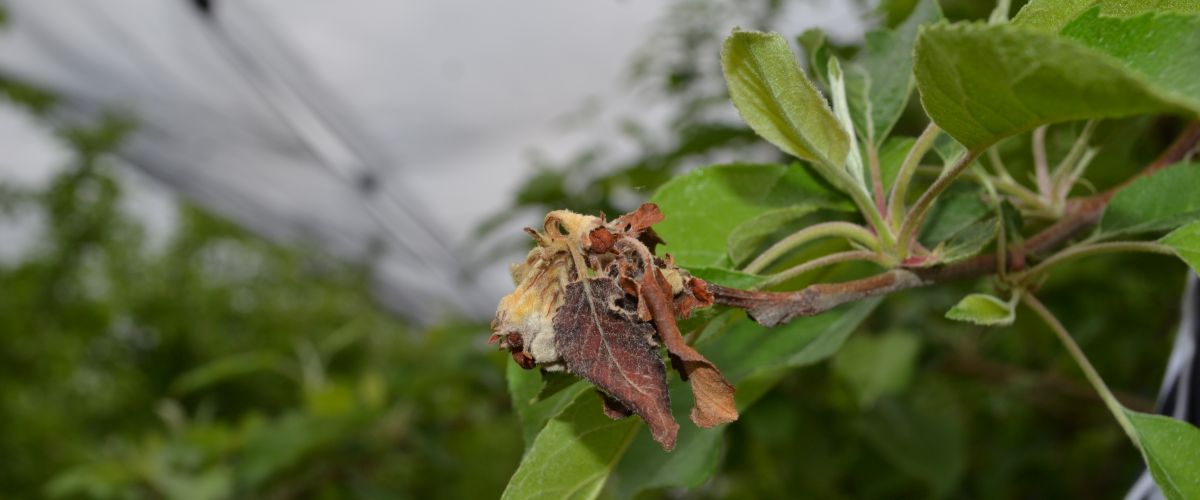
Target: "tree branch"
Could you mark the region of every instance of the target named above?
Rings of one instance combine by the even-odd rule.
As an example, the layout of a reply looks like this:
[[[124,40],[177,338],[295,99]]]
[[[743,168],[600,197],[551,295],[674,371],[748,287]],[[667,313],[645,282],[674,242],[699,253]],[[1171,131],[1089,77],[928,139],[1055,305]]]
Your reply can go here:
[[[841,305],[871,297],[952,281],[986,276],[996,273],[999,260],[995,254],[983,254],[958,263],[921,268],[897,268],[869,277],[841,283],[814,284],[800,290],[788,292],[751,291],[725,287],[709,283],[708,288],[718,304],[744,309],[758,323],[770,327],[801,317],[815,315]],[[1069,200],[1065,215],[1055,223],[1028,239],[1021,245],[1009,250],[1004,261],[1009,263],[1007,271],[1018,272],[1024,269],[1026,255],[1041,255],[1056,249],[1098,222],[1108,202],[1127,183],[1106,192],[1083,198]],[[1200,140],[1200,121],[1189,125],[1163,153],[1139,175],[1150,175],[1163,167],[1180,161],[1192,151]]]
[[[993,254],[984,254],[955,264],[920,268],[897,268],[870,277],[842,283],[815,284],[794,292],[749,291],[724,287],[709,283],[709,289],[718,304],[745,309],[754,320],[766,326],[774,326],[798,317],[815,315],[843,304],[867,298],[950,281],[986,276],[997,272],[997,257]],[[1074,201],[1072,210],[1056,223],[1030,238],[1022,245],[1009,250],[1006,261],[1010,263],[1008,271],[1020,271],[1024,266],[1024,255],[1042,254],[1054,249],[1095,224],[1113,193],[1109,192]]]

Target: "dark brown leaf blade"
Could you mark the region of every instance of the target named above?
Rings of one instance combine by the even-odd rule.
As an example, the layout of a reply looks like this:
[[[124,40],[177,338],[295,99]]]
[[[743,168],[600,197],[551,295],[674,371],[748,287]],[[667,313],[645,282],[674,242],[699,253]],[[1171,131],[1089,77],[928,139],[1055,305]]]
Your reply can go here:
[[[691,384],[694,398],[694,406],[690,416],[697,426],[707,428],[737,420],[738,414],[734,399],[735,389],[714,365],[684,340],[675,321],[676,310],[674,309],[670,293],[671,287],[661,272],[656,268],[651,272],[644,273],[641,283],[642,298],[651,310],[660,337],[667,348],[677,369],[682,368],[681,376]]]
[[[652,203],[644,203],[634,211],[623,215],[614,220],[614,225],[618,230],[635,237],[643,231],[663,220],[664,216],[658,206]]]
[[[553,320],[555,346],[570,372],[590,381],[619,403],[640,416],[648,425],[654,438],[667,451],[673,450],[679,426],[672,418],[664,364],[649,340],[655,331],[649,323],[630,320],[629,313],[622,313],[615,302],[625,294],[612,278],[602,277],[571,283],[567,286],[565,300]]]
[[[619,217],[613,221],[612,226],[618,231],[640,241],[653,253],[658,245],[665,243],[654,231],[651,226],[663,220],[664,216],[658,206],[652,203],[644,203],[634,211]]]

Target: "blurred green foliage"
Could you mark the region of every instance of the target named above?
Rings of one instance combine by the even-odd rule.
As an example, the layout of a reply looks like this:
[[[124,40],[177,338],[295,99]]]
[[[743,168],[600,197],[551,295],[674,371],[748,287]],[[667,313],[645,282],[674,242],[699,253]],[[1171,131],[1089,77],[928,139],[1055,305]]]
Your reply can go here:
[[[523,432],[510,403],[504,375],[508,358],[485,347],[486,325],[452,324],[422,329],[390,316],[371,302],[365,274],[307,249],[285,248],[260,239],[192,206],[180,209],[178,229],[160,245],[120,205],[121,185],[103,154],[116,146],[128,123],[116,120],[95,127],[61,130],[75,157],[47,189],[33,192],[0,183],[0,208],[6,217],[34,211],[45,219],[45,233],[27,259],[0,267],[0,454],[0,492],[15,498],[488,498],[500,493],[523,452]],[[1065,353],[1035,317],[1018,313],[1014,327],[994,329],[967,327],[941,317],[965,293],[988,290],[967,283],[888,297],[833,361],[790,371],[725,433],[715,477],[691,491],[664,490],[641,493],[644,498],[921,498],[1118,498],[1135,477],[1141,462]],[[763,155],[762,144],[729,111],[714,54],[725,33],[710,29],[729,12],[716,1],[678,1],[661,32],[635,66],[633,78],[659,99],[679,104],[664,137],[649,134],[631,119],[621,140],[637,144],[632,155],[610,156],[611,146],[598,143],[562,164],[546,163],[529,179],[506,214],[567,207],[584,212],[618,213],[682,170],[731,155]],[[1123,390],[1131,407],[1146,410],[1163,372],[1183,284],[1184,264],[1156,255],[1099,256],[1065,267],[1046,283],[1041,297],[1055,310],[1112,386]],[[1111,166],[1149,162],[1179,124],[1141,119],[1105,122],[1096,136],[1105,147],[1091,180],[1102,188],[1128,175]],[[54,104],[50,95],[4,81],[7,98],[43,115]],[[748,28],[772,29],[781,1],[745,3]],[[1002,143],[1005,163],[1016,172],[1029,171],[1027,136]],[[946,1],[941,6],[951,19],[986,17],[992,2]],[[1048,135],[1052,157],[1064,153],[1075,133],[1059,126]],[[915,136],[920,126],[914,98],[896,130]],[[899,22],[912,2],[883,2],[886,23]]]
[[[0,266],[0,362],[6,374],[0,380],[0,452],[6,457],[0,471],[0,491],[13,498],[292,498],[296,497],[421,498],[478,498],[497,494],[519,458],[522,440],[505,391],[502,360],[485,347],[485,325],[449,324],[429,329],[415,328],[384,313],[370,298],[365,274],[309,250],[284,248],[248,234],[226,222],[189,206],[180,209],[178,229],[158,245],[121,206],[121,184],[104,155],[117,145],[128,124],[113,120],[90,128],[64,128],[59,136],[75,157],[44,191],[28,191],[9,185],[2,189],[6,215],[36,213],[44,216],[45,230],[26,259]],[[4,85],[10,99],[43,113],[53,100],[28,88]],[[472,480],[458,480],[468,470]]]

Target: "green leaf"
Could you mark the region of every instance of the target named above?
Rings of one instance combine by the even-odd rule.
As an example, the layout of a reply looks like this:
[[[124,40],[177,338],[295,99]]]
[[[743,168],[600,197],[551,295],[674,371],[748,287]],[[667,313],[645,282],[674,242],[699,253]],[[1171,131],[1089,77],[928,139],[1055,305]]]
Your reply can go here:
[[[675,450],[669,453],[665,452],[650,437],[649,429],[642,425],[639,434],[619,464],[614,474],[613,489],[617,499],[633,498],[639,492],[655,488],[672,487],[692,488],[699,486],[716,472],[725,428],[721,427],[702,429],[689,424],[681,426]],[[676,417],[687,419],[685,412]]]
[[[645,427],[636,417],[615,422],[602,415],[599,402],[585,393],[577,397],[562,413],[549,422],[535,440],[505,493],[505,498],[554,497],[590,498],[598,493],[632,438]],[[767,329],[745,318],[731,322],[722,333],[702,337],[699,349],[722,370],[730,381],[738,386],[737,407],[744,410],[778,381],[779,370],[813,363],[831,357],[882,299],[873,298],[832,310],[817,316],[801,318],[774,329]],[[619,496],[633,495],[645,488],[694,485],[706,479],[713,469],[709,460],[714,460],[724,428],[702,430],[686,424],[681,427],[676,449],[667,463],[650,466],[647,461],[663,455],[660,449],[641,443],[650,439],[634,439],[627,452],[636,453],[629,465],[620,466],[619,482],[615,486]],[[676,383],[672,392],[676,415],[682,419],[690,407],[689,398],[675,396],[683,386]],[[526,393],[535,392],[540,383],[525,382],[521,385]],[[544,476],[541,485],[537,484],[538,473]],[[623,440],[619,447],[606,445]],[[615,428],[628,423],[633,426]]]
[[[1130,17],[1150,12],[1200,13],[1200,3],[1193,0],[1141,0],[1137,1],[1121,0],[1033,0],[1024,6],[1013,19],[1012,23],[1026,28],[1057,32],[1078,16],[1094,6],[1099,6],[1101,15],[1112,17]]]
[[[1117,193],[1110,202],[1101,220],[1100,230],[1108,235],[1128,234],[1172,229],[1200,218],[1200,164],[1177,164],[1148,176],[1139,178]]]
[[[1170,246],[1181,259],[1188,263],[1194,271],[1200,272],[1200,222],[1194,222],[1185,226],[1178,228],[1161,239],[1160,243]]]
[[[1060,34],[1111,56],[1149,81],[1154,88],[1158,88],[1179,100],[1188,102],[1191,110],[1200,109],[1200,16],[1149,13],[1136,17],[1124,19],[1100,16],[1100,8],[1092,8],[1063,28]]]
[[[1020,211],[1009,200],[1003,200],[1000,204],[998,213],[1001,218],[1006,237],[1007,244],[1010,246],[1022,242],[1024,239],[1022,232],[1024,228],[1024,219]]]
[[[577,394],[572,402],[548,423],[529,448],[502,495],[503,499],[594,499],[603,487],[611,471],[638,431],[640,420],[632,418],[614,421],[603,414],[599,398],[592,394]]]
[[[934,141],[933,148],[936,153],[942,160],[944,165],[948,166],[957,163],[967,152],[966,148],[959,143],[950,136],[945,134],[939,134]]]
[[[294,368],[292,363],[285,357],[273,351],[253,351],[226,356],[188,371],[175,380],[171,387],[171,392],[175,394],[185,394],[208,387],[234,378],[265,371],[273,371],[286,376],[293,375]]]
[[[868,443],[899,470],[913,477],[924,481],[932,487],[934,497],[942,496],[951,491],[961,478],[964,470],[966,450],[966,439],[962,424],[944,411],[918,407],[907,401],[883,399],[869,415],[869,419],[859,426],[860,432]]]
[[[637,493],[649,489],[667,487],[697,487],[716,472],[721,444],[726,426],[703,429],[687,424],[680,426],[675,449],[667,453],[653,440],[647,427],[642,425],[638,434],[614,470],[609,488],[618,499],[633,498]],[[691,390],[687,384],[677,379],[671,385],[673,413],[679,422],[687,422],[691,406]]]
[[[1153,477],[1166,497],[1173,500],[1193,499],[1200,498],[1200,450],[1200,429],[1186,422],[1160,415],[1145,414],[1125,409],[1125,412],[1133,426],[1144,458]]]
[[[812,317],[801,318],[774,329],[766,329],[744,317],[731,323],[723,333],[701,341],[700,350],[723,370],[728,379],[738,387],[737,402],[740,411],[744,411],[778,381],[780,370],[815,363],[833,355],[862,321],[879,303],[880,299],[870,299]],[[676,450],[667,456],[649,439],[638,439],[630,449],[630,464],[620,464],[616,489],[618,498],[626,498],[646,488],[665,486],[696,486],[712,474],[724,428],[698,429],[690,425],[682,425]],[[677,392],[672,390],[673,400],[678,406],[675,413],[681,420],[690,406],[689,398],[676,396]],[[679,456],[686,450],[690,457]]]
[[[876,145],[881,145],[906,107],[913,85],[913,48],[921,26],[941,19],[942,15],[936,0],[920,0],[904,22],[892,30],[878,30],[867,33],[865,46],[855,65],[847,65],[847,89],[861,89],[861,92],[850,92],[849,104],[858,132],[864,142],[872,142]]]
[[[951,264],[977,255],[997,237],[1001,222],[1000,217],[992,217],[985,220],[975,222],[953,235],[941,245],[938,254],[938,262],[942,264]]]
[[[755,286],[765,281],[768,277],[750,274],[734,270],[712,267],[694,267],[689,270],[693,275],[707,282],[729,287],[747,289]]]
[[[1005,137],[1051,123],[1075,120],[1167,113],[1195,116],[1200,110],[1200,99],[1186,94],[1183,88],[1167,87],[1175,78],[1151,78],[1137,69],[1164,64],[1177,64],[1184,68],[1198,68],[1200,54],[1181,54],[1166,50],[1152,54],[1142,53],[1143,47],[1132,46],[1126,60],[1118,59],[1078,42],[1047,33],[1004,25],[961,24],[937,25],[923,29],[916,46],[915,75],[923,106],[935,123],[970,150],[982,149]],[[1135,25],[1140,29],[1157,29],[1158,22]],[[1128,36],[1144,36],[1148,33],[1132,32]],[[1153,39],[1166,39],[1168,35],[1158,34]],[[1129,61],[1139,61],[1135,67]]]
[[[536,396],[530,402],[534,404],[550,398],[570,388],[580,382],[579,378],[564,371],[564,372],[541,372],[542,385]]]
[[[930,210],[920,236],[919,240],[928,247],[934,247],[941,243],[950,239],[966,230],[973,225],[977,224],[992,211],[983,200],[983,193],[975,186],[964,184],[955,184],[941,195]]]
[[[822,361],[837,352],[849,336],[879,303],[879,298],[865,300],[814,316],[795,319],[788,323],[769,329],[748,320],[736,321],[724,334],[714,338],[711,344],[705,344],[704,354],[715,364],[720,367],[729,380],[735,384],[741,380],[782,369],[802,366]]]
[[[664,213],[665,219],[655,226],[655,230],[667,243],[666,250],[674,256],[678,264],[686,268],[705,267],[729,267],[726,250],[728,238],[735,228],[747,220],[772,210],[803,204],[817,204],[823,206],[847,206],[844,196],[829,189],[800,166],[734,164],[701,168],[675,178],[662,186],[652,198]]]
[[[860,407],[869,407],[882,396],[899,392],[907,387],[912,376],[920,346],[919,339],[914,335],[903,332],[892,332],[878,336],[861,335],[850,338],[845,345],[833,358],[832,367],[835,374],[848,383],[857,397]]]
[[[728,254],[732,262],[736,265],[741,266],[753,259],[766,243],[772,240],[771,236],[788,229],[794,230],[795,223],[804,219],[818,209],[816,205],[805,204],[767,211],[740,224],[731,231],[728,238]]]
[[[946,313],[945,318],[987,326],[1007,326],[1012,324],[1015,318],[1015,311],[1012,303],[1004,301],[991,295],[976,293],[965,297]]]
[[[725,40],[721,54],[724,73],[731,99],[745,121],[757,133],[784,151],[798,158],[813,162],[814,166],[828,181],[848,192],[853,189],[853,183],[843,168],[849,148],[849,139],[838,123],[825,99],[802,71],[786,40],[778,34],[747,31],[736,31]]]
[[[868,192],[864,172],[863,161],[855,131],[856,127],[847,101],[847,92],[846,77],[842,71],[839,61],[835,56],[828,60],[828,73],[833,105],[834,115],[838,123],[846,133],[849,141],[849,149],[846,159],[845,168],[854,184],[854,186],[863,192]],[[861,88],[856,93],[860,95],[864,95],[866,88]],[[870,127],[869,114],[865,126]],[[866,112],[869,113],[869,104]]]
[[[828,86],[828,79],[825,72],[828,66],[828,61],[830,57],[830,51],[826,41],[826,35],[824,31],[819,28],[810,28],[802,33],[797,39],[798,44],[804,49],[808,59],[809,71],[817,77],[824,85]]]
[[[512,404],[522,424],[522,431],[527,451],[550,419],[559,413],[589,387],[586,383],[579,381],[544,398],[538,399],[545,385],[542,376],[538,370],[526,370],[514,363],[506,363],[506,372]]]
[[[888,138],[880,149],[878,155],[881,171],[881,176],[885,191],[890,189],[894,183],[904,159],[915,142],[915,138],[894,136]]]
[[[866,34],[866,43],[857,59],[844,64],[847,99],[849,109],[858,137],[864,144],[873,142],[877,147],[883,143],[906,106],[913,87],[913,48],[920,26],[941,19],[941,13],[936,0],[919,0],[907,10],[905,21],[892,29],[874,30]],[[824,31],[814,28],[806,31],[796,39],[808,56],[809,71],[828,87],[832,87],[827,70],[831,56]]]

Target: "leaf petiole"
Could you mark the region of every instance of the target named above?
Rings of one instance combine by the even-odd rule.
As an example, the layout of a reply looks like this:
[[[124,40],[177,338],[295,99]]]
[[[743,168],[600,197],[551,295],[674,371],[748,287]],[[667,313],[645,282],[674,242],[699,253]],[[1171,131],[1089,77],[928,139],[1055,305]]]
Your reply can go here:
[[[1140,449],[1141,445],[1136,432],[1123,407],[1100,376],[1081,349],[1058,319],[1035,297],[1029,293],[1023,293],[1020,298],[1028,307],[1034,311],[1047,323],[1071,356],[1084,373],[1089,382],[1101,397],[1109,410],[1133,443]]]
[[[822,223],[806,227],[780,240],[771,246],[746,266],[743,271],[752,274],[757,274],[782,256],[806,243],[819,239],[834,236],[840,236],[861,244],[875,251],[879,251],[880,243],[877,237],[865,228],[859,225],[847,222],[835,221]]]
[[[909,151],[899,169],[890,194],[887,213],[891,219],[892,226],[899,229],[904,212],[904,200],[906,196],[908,187],[921,159],[932,145],[941,129],[931,122],[918,137]]]
[[[845,262],[858,261],[871,261],[885,267],[889,264],[885,258],[876,252],[861,250],[852,250],[827,255],[811,260],[776,274],[752,288],[759,289],[779,284],[808,272],[831,265]]]
[[[1156,242],[1142,241],[1121,241],[1117,242],[1089,243],[1071,246],[1064,249],[1044,260],[1026,272],[1023,281],[1029,282],[1046,273],[1054,266],[1066,261],[1081,257],[1106,253],[1129,252],[1145,252],[1169,255],[1174,255],[1174,251],[1170,247]]]

